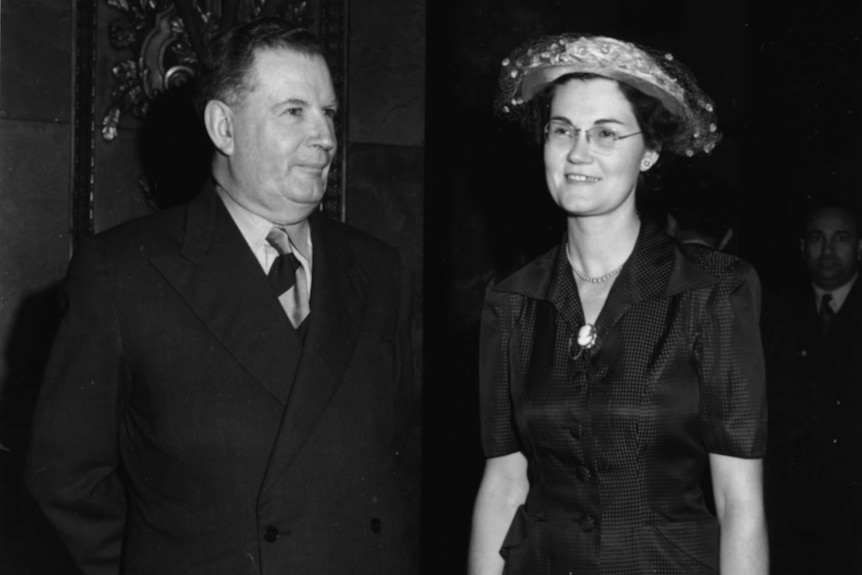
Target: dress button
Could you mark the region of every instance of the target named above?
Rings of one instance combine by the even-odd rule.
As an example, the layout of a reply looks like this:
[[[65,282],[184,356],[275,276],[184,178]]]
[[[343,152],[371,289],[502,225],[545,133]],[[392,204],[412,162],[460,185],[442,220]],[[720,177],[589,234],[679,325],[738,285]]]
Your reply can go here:
[[[577,476],[580,481],[584,482],[588,482],[591,477],[591,473],[588,467],[582,466],[578,466],[577,471]]]
[[[582,432],[582,428],[581,424],[575,424],[570,428],[570,432],[573,437],[576,438],[581,438]]]
[[[588,514],[581,518],[580,523],[581,528],[584,532],[588,532],[592,531],[595,525],[595,520],[593,516]]]
[[[380,519],[378,518],[373,518],[371,521],[371,528],[372,532],[376,533],[380,533],[382,529],[382,523]]]
[[[264,538],[266,541],[271,543],[276,541],[279,536],[279,531],[276,527],[272,526],[268,526],[264,532]]]

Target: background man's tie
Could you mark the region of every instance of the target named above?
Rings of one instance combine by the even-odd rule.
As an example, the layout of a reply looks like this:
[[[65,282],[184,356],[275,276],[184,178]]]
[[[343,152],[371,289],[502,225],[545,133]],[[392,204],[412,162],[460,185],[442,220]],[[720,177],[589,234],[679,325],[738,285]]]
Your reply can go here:
[[[835,317],[835,312],[830,304],[833,299],[831,293],[824,293],[821,299],[819,314],[820,320],[821,335],[825,337]]]
[[[309,312],[308,284],[304,269],[293,252],[294,249],[286,232],[282,228],[274,227],[268,234],[266,239],[280,255],[274,261],[268,273],[271,288],[278,298],[294,327],[299,327]]]

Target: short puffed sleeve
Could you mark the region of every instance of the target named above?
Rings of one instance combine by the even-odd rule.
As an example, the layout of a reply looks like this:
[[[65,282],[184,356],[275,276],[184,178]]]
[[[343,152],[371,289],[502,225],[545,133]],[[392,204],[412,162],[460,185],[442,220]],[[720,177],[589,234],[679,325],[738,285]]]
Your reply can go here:
[[[766,427],[767,421],[765,371],[759,324],[761,289],[756,271],[744,261],[734,258],[731,263],[718,272],[721,281],[711,287],[703,309],[704,316],[695,346],[695,354],[700,373],[701,397],[700,414],[706,448],[711,453],[744,458],[759,458],[764,456],[766,444]]]
[[[479,366],[479,380],[480,428],[483,451],[487,458],[502,456],[519,450],[511,393],[512,378],[518,377],[518,335],[513,320],[517,315],[518,297],[513,294],[494,290],[492,285],[487,290],[481,320]]]

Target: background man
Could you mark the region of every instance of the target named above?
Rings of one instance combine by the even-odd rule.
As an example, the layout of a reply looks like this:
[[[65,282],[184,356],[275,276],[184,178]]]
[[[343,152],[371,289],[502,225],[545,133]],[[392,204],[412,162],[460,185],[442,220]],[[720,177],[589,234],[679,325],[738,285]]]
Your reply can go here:
[[[318,211],[336,146],[332,120],[338,106],[326,63],[313,37],[278,20],[259,20],[227,31],[214,41],[199,100],[205,125],[214,147],[211,181],[191,203],[117,227],[78,247],[65,282],[68,308],[53,351],[37,415],[29,477],[30,488],[85,573],[201,574],[277,573],[328,574],[408,574],[417,572],[412,466],[407,465],[408,422],[412,413],[407,272],[395,250],[348,226],[322,218]]]
[[[764,305],[763,330],[770,395],[770,444],[766,459],[766,495],[772,533],[771,542],[776,573],[862,573],[862,303],[857,270],[862,248],[856,215],[850,206],[832,202],[813,207],[804,218],[800,247],[810,283]]]

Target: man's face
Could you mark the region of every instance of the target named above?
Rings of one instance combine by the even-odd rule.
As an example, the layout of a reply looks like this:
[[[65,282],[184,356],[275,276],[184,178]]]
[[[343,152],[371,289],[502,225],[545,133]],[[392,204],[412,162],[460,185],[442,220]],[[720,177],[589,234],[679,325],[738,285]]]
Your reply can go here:
[[[851,214],[840,208],[827,207],[816,212],[810,216],[807,223],[804,237],[801,241],[802,255],[813,282],[822,289],[831,290],[839,287],[850,281],[855,273],[860,250],[860,244],[854,219]]]
[[[227,161],[234,185],[233,193],[237,201],[248,209],[275,222],[289,224],[304,219],[321,201],[325,192],[328,173],[336,148],[333,119],[337,108],[336,98],[326,62],[320,56],[307,56],[288,50],[274,49],[257,52],[248,79],[250,89],[232,109],[233,149]]]

